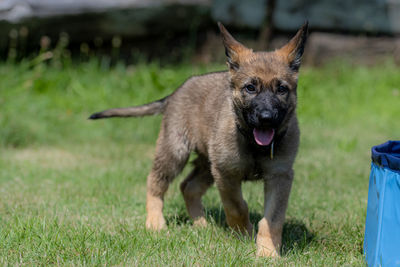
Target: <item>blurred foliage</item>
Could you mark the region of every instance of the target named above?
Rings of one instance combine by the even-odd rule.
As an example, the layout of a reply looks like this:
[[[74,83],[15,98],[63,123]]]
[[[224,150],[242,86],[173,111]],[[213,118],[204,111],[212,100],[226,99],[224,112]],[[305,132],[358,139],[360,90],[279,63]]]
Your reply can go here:
[[[85,119],[90,113],[112,107],[127,106],[149,102],[163,97],[172,92],[188,77],[210,71],[225,69],[223,65],[202,66],[186,64],[161,66],[159,62],[154,61],[149,64],[140,63],[135,65],[128,65],[121,63],[111,64],[107,58],[90,57],[79,64],[72,62],[64,42],[51,51],[45,49],[35,58],[16,63],[11,60],[0,65],[0,78],[2,82],[0,89],[0,144],[18,147],[36,143],[57,142],[61,139],[68,138],[84,141],[88,124]],[[361,125],[377,128],[387,124],[400,113],[399,96],[399,87],[400,81],[399,68],[389,61],[384,64],[373,67],[354,66],[348,63],[334,62],[318,69],[305,67],[301,71],[299,90],[299,111],[301,120],[330,121],[338,127],[355,120]],[[131,138],[114,130],[124,124],[126,120],[113,120],[112,124],[101,122],[105,130],[102,134],[106,133],[117,138]],[[128,121],[138,127],[139,132],[142,119]],[[355,144],[351,141],[341,146],[350,149]],[[394,138],[398,129],[394,123],[392,127]],[[145,120],[145,123],[152,124],[152,122]]]

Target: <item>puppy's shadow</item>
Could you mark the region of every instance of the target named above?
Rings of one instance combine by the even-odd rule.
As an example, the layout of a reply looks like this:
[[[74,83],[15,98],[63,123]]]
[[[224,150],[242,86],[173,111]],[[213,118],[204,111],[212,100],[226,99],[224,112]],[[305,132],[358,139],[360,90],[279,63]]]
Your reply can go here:
[[[300,252],[307,248],[310,244],[315,238],[315,234],[311,232],[303,222],[294,218],[289,218],[285,223],[283,228],[282,243],[282,255],[285,255],[292,251],[296,251]]]
[[[290,218],[285,221],[283,229],[282,244],[282,255],[286,255],[292,251],[302,251],[308,247],[311,242],[315,239],[315,234],[311,232],[303,222],[299,220],[294,218]],[[208,221],[214,221],[217,225],[221,227],[227,231],[231,231],[227,225],[225,215],[222,206],[217,207],[206,208],[206,216]],[[178,225],[185,225],[191,222],[189,217],[185,211],[183,211],[167,218],[167,224],[169,225],[173,224]],[[258,230],[258,223],[263,217],[260,213],[250,212],[250,220],[255,226],[257,232]]]
[[[226,218],[222,206],[218,206],[220,207],[209,207],[205,210],[207,221],[211,221],[215,222],[215,224],[223,228],[224,229],[229,229],[226,222]],[[168,216],[168,214],[166,217],[167,225],[186,225],[191,223],[191,221],[185,209],[181,209],[172,215]],[[261,215],[260,215],[256,213],[251,213],[250,216],[250,220],[252,221],[256,221],[261,219]]]

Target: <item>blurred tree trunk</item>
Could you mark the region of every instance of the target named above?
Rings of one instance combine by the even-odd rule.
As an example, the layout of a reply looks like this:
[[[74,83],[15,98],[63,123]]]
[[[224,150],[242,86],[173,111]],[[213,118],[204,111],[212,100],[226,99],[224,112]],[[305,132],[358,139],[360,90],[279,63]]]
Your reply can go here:
[[[260,30],[260,32],[258,38],[257,45],[259,50],[267,50],[270,48],[270,44],[272,37],[274,29],[273,17],[276,4],[276,0],[265,0],[267,1],[266,8],[266,14],[264,22]]]

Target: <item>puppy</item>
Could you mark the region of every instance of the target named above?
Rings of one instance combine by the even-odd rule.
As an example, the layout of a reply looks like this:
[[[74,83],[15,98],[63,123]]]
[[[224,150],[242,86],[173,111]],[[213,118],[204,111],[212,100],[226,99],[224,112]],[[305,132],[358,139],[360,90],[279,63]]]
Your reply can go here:
[[[221,23],[218,23],[227,58],[228,71],[211,73],[190,78],[172,94],[160,100],[140,106],[107,110],[91,115],[89,119],[96,119],[114,117],[132,117],[159,114],[163,114],[161,129],[158,137],[154,163],[151,171],[147,178],[147,214],[146,225],[147,229],[160,230],[167,226],[162,212],[164,195],[173,179],[182,171],[192,151],[197,154],[193,169],[186,179],[180,185],[188,212],[195,225],[206,225],[206,220],[201,199],[209,187],[215,182],[223,204],[227,222],[230,227],[239,232],[252,235],[253,228],[249,218],[248,206],[242,196],[241,183],[248,180],[262,180],[264,184],[264,215],[258,224],[259,228],[256,241],[258,256],[278,256],[282,242],[282,230],[293,178],[293,166],[299,143],[299,131],[296,113],[298,72],[308,33],[308,23],[305,23],[293,38],[281,48],[272,52],[254,52],[234,39]]]

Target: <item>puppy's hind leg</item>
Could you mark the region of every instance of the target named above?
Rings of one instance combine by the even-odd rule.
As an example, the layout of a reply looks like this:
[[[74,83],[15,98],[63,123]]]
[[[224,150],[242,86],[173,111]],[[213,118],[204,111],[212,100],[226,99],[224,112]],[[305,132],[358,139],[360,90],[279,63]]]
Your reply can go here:
[[[147,179],[147,193],[146,208],[147,212],[146,227],[147,229],[160,230],[166,227],[166,223],[162,212],[164,199],[164,195],[168,188],[170,182],[181,172],[187,161],[190,153],[189,147],[186,142],[173,133],[167,133],[162,126],[157,142],[156,153],[152,169]]]
[[[188,212],[190,216],[193,221],[195,226],[204,226],[207,224],[206,220],[203,206],[201,202],[201,197],[205,194],[207,190],[213,183],[213,178],[210,170],[209,165],[205,159],[198,158],[194,163],[195,167],[185,180],[181,183],[180,188],[183,195]]]

